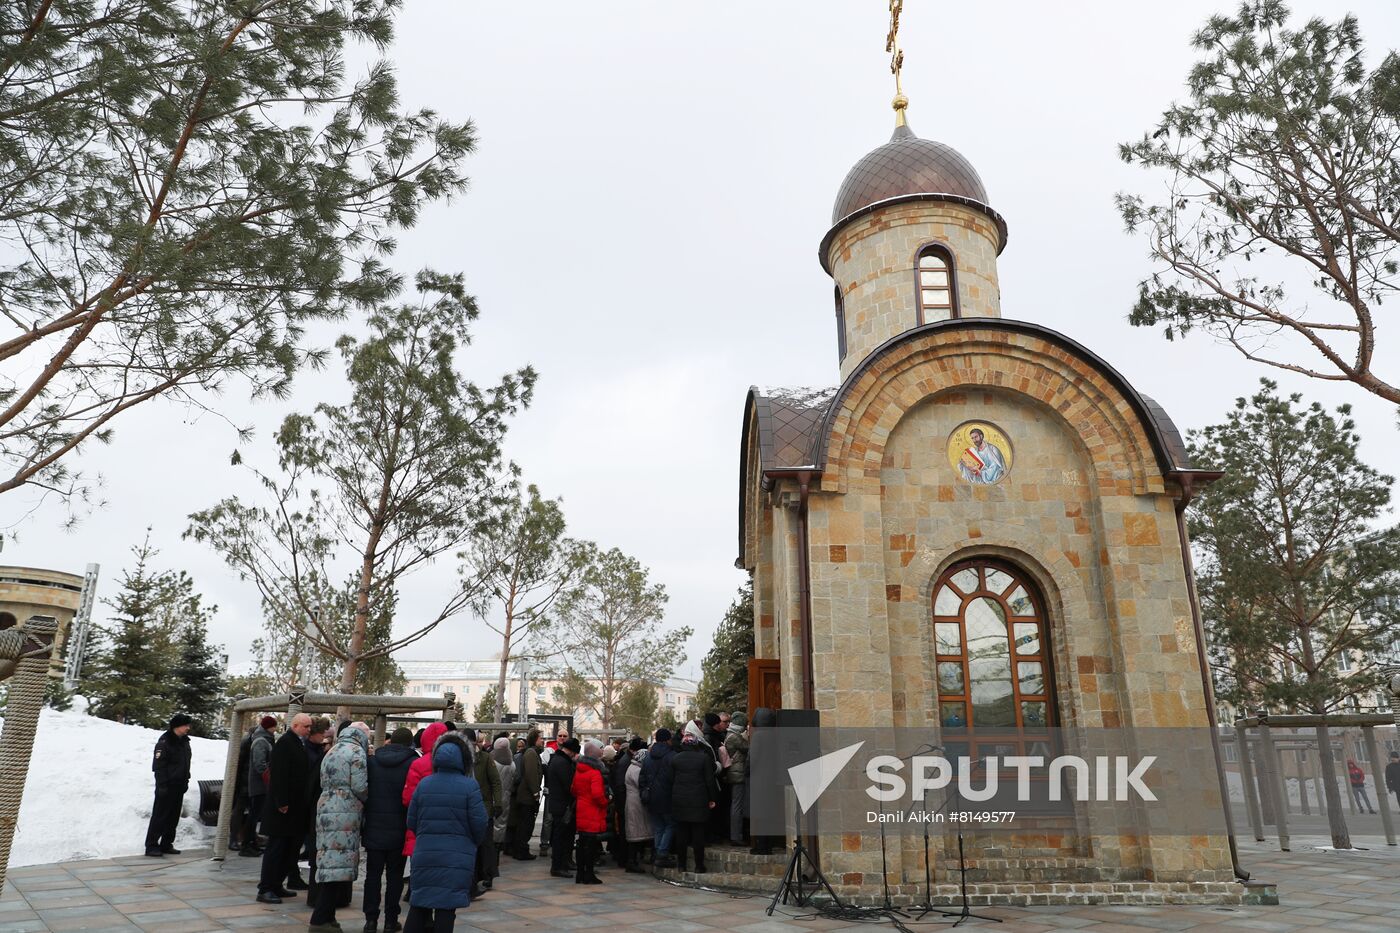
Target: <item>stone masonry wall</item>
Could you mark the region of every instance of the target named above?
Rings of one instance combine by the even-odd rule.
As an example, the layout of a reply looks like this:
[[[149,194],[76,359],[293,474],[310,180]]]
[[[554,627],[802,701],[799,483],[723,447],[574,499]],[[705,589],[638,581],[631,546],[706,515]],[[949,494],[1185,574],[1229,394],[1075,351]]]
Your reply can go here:
[[[984,214],[958,204],[918,202],[884,207],[849,224],[833,241],[828,251],[829,266],[843,297],[847,353],[841,363],[840,375],[843,380],[882,342],[919,324],[915,272],[916,255],[925,244],[940,243],[954,254],[959,308],[962,317],[1000,317],[1000,294],[996,268],[997,229]]]

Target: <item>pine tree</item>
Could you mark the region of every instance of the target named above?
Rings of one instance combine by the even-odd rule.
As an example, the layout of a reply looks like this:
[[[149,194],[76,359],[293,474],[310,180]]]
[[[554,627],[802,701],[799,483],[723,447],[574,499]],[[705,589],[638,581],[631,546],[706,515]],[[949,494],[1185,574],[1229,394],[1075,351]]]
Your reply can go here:
[[[1218,697],[1246,709],[1256,705],[1275,711],[1323,714],[1336,711],[1348,697],[1372,695],[1389,677],[1378,665],[1350,663],[1382,653],[1400,629],[1400,528],[1368,533],[1389,509],[1391,478],[1360,461],[1356,451],[1360,440],[1346,405],[1335,416],[1316,403],[1303,406],[1300,395],[1280,396],[1273,381],[1261,380],[1263,388],[1250,399],[1239,399],[1225,422],[1192,433],[1192,459],[1199,465],[1228,471],[1199,497],[1190,514],[1190,533],[1199,552],[1199,587],[1216,670],[1229,672],[1217,688]],[[1350,848],[1338,787],[1330,780],[1323,783],[1334,848]],[[1316,729],[1322,773],[1335,775],[1330,729],[1324,725]]]
[[[177,710],[193,717],[192,735],[209,738],[226,737],[227,729],[222,727],[222,715],[226,707],[227,688],[224,659],[221,655],[221,647],[209,643],[206,619],[213,612],[199,607],[196,595],[190,608],[194,610],[181,624],[175,643],[176,661],[170,673]]]
[[[170,585],[169,575],[156,572],[150,565],[157,552],[150,545],[149,534],[144,542],[131,550],[135,558],[135,568],[123,571],[120,591],[114,599],[105,601],[116,614],[110,626],[99,628],[100,645],[86,669],[82,690],[90,699],[90,713],[101,718],[153,728],[164,728],[178,701],[166,688],[175,657],[167,607]]]
[[[753,586],[751,579],[742,586],[716,631],[713,645],[701,663],[702,673],[696,696],[696,707],[703,712],[735,711],[745,709],[748,702],[748,661],[755,655]]]
[[[503,715],[509,713],[508,703],[502,698],[498,711],[497,706],[498,689],[496,685],[491,685],[475,708],[473,721],[482,723],[503,721],[495,718],[498,714]]]

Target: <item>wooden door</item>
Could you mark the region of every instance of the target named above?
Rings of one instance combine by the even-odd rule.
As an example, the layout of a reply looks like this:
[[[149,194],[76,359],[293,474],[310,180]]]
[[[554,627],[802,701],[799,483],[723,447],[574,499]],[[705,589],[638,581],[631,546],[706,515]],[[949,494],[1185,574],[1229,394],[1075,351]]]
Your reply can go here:
[[[776,659],[763,659],[756,658],[748,660],[748,717],[752,720],[755,709],[764,707],[776,710],[782,707],[780,661]]]

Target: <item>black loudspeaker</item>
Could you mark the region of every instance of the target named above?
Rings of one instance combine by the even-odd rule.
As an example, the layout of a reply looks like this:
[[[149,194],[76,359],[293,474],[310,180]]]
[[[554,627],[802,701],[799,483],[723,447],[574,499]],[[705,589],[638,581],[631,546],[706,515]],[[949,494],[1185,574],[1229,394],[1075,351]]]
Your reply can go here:
[[[788,831],[788,815],[783,789],[791,784],[789,768],[812,760],[820,755],[820,713],[813,709],[782,709],[760,708],[755,710],[749,756],[749,783],[751,823],[754,836],[780,838]],[[760,845],[771,846],[774,839],[767,839]]]

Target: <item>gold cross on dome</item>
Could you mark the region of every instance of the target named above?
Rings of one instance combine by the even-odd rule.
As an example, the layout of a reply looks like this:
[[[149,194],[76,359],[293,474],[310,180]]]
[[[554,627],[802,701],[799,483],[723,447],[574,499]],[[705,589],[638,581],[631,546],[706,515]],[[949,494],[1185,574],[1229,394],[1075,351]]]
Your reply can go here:
[[[892,105],[896,112],[896,126],[905,126],[905,111],[908,105],[908,99],[902,92],[902,69],[904,58],[903,51],[899,44],[900,17],[903,9],[903,0],[888,0],[890,16],[890,26],[887,35],[886,51],[891,55],[890,68],[896,82],[896,95]]]

